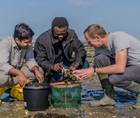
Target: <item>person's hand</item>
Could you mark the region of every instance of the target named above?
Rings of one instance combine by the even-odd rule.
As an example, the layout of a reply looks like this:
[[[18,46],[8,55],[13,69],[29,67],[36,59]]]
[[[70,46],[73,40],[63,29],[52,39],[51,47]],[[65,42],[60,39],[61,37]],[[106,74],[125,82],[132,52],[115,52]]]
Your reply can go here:
[[[42,83],[44,81],[44,77],[43,72],[38,69],[36,69],[34,75],[35,73],[35,76],[39,83]]]
[[[79,66],[79,63],[76,63],[72,65],[68,68],[71,70],[72,71],[76,70]]]
[[[76,70],[76,67],[74,66],[71,66],[70,65],[69,70],[73,71]]]
[[[92,78],[94,74],[94,72],[93,67],[91,67],[89,68],[77,70],[75,70],[74,69],[73,74],[78,80],[83,79]]]
[[[27,77],[23,74],[25,73],[20,72],[16,77],[17,78],[19,83],[21,87],[24,87],[27,81]]]
[[[53,65],[52,64],[51,70],[52,70],[56,72],[61,72],[63,67],[62,66],[62,65],[58,63]]]
[[[17,69],[13,67],[13,68],[10,69],[8,73],[10,75],[14,77],[16,77],[16,79],[17,79],[19,84],[20,84],[21,87],[24,87],[27,81],[27,77],[26,76],[22,71]]]

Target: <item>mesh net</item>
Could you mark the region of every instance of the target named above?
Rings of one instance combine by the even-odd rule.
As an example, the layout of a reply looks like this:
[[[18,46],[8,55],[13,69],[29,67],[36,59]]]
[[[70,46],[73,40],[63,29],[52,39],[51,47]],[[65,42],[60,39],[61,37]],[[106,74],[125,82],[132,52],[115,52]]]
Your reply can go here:
[[[61,85],[57,86],[52,86],[52,94],[51,99],[52,97],[52,103],[54,107],[70,108],[74,107],[76,108],[80,106],[81,98],[81,86],[79,85],[74,86],[72,85]]]

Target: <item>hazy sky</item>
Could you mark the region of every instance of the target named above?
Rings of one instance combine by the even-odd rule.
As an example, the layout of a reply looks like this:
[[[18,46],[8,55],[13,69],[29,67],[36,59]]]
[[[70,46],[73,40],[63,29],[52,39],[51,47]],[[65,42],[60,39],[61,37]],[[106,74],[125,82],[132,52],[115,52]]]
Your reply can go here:
[[[5,37],[12,34],[14,29],[15,25],[21,22],[24,22],[28,24],[34,30],[35,34],[36,34],[34,38],[38,36],[43,32],[49,29],[51,24],[51,22],[55,16],[65,16],[68,20],[71,28],[75,29],[80,39],[81,38],[82,40],[83,35],[83,31],[87,26],[88,25],[92,23],[96,23],[100,24],[104,26],[108,32],[117,31],[124,31],[129,33],[139,38],[140,38],[140,0],[0,0],[0,37]]]

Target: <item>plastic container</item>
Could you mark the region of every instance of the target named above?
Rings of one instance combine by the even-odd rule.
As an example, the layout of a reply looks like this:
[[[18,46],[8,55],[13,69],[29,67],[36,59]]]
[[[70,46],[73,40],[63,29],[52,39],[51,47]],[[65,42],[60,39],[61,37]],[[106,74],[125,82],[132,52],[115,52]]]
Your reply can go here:
[[[91,102],[92,101],[96,101],[102,99],[102,98],[104,95],[104,91],[103,90],[99,90],[87,89],[83,89],[81,93],[81,103],[83,104],[87,104]]]
[[[72,83],[68,82],[69,83],[61,82],[58,82],[51,84],[52,95],[51,99],[52,97],[52,104],[54,107],[69,108],[76,108],[80,106],[81,100],[81,87],[80,85],[76,83]]]
[[[116,90],[116,94],[115,98],[118,105],[120,103],[121,104],[125,104],[123,103],[128,104],[133,104],[131,105],[136,104],[136,93],[129,92],[117,91]]]
[[[18,84],[17,84],[13,86],[10,92],[10,96],[11,96],[17,100],[22,101],[24,100],[23,95],[23,88]]]
[[[23,92],[25,103],[25,108],[26,108],[30,111],[39,111],[47,109],[49,106],[49,102],[48,98],[50,91],[50,87],[48,85],[44,84],[39,85],[36,84],[31,86],[26,86],[23,88]]]

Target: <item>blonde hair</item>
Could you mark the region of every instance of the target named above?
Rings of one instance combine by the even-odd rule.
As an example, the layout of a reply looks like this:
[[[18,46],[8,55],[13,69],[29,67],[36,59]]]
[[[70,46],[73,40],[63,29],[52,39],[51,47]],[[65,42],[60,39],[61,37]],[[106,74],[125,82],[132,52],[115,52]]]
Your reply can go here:
[[[87,32],[90,37],[93,38],[96,36],[94,35],[98,35],[103,38],[104,37],[108,34],[107,33],[103,27],[97,24],[92,24],[90,25],[85,29],[84,33],[86,33]]]

